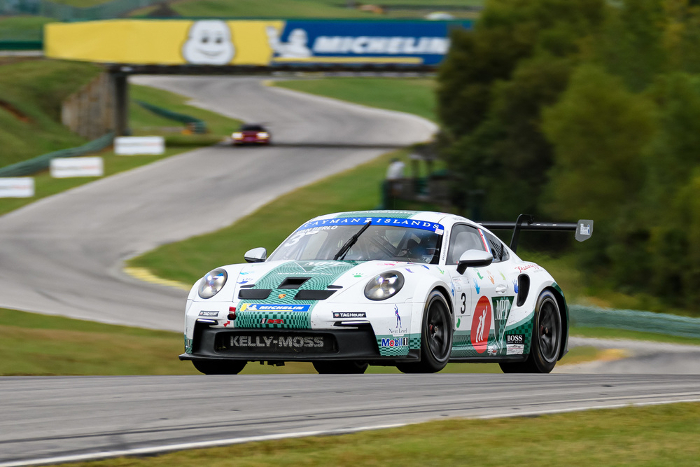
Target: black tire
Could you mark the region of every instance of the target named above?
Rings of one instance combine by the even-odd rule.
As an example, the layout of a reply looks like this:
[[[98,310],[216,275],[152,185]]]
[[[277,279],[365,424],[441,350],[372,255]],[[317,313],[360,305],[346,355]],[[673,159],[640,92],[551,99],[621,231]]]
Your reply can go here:
[[[452,319],[447,302],[442,294],[437,291],[432,291],[426,302],[421,333],[421,362],[401,362],[396,365],[399,370],[404,373],[433,373],[441,371],[448,363],[452,347],[453,333],[453,326]]]
[[[562,331],[561,315],[557,300],[553,292],[547,290],[542,292],[537,302],[531,339],[530,353],[524,362],[508,362],[499,364],[504,373],[550,373],[555,366],[561,352],[562,338]]]
[[[191,360],[195,368],[202,373],[208,375],[231,375],[240,373],[243,370],[247,363],[246,361],[218,361],[196,360]]]
[[[365,363],[354,361],[349,361],[338,360],[334,361],[316,361],[311,363],[319,374],[364,374],[369,365]]]

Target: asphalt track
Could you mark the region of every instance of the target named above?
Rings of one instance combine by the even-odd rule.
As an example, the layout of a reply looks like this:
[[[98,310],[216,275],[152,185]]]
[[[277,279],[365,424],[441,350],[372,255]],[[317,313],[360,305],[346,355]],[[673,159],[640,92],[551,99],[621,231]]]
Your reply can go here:
[[[297,187],[374,158],[390,148],[429,138],[435,126],[415,117],[380,111],[262,86],[257,78],[221,78],[143,77],[138,81],[194,97],[200,106],[249,121],[265,122],[274,133],[276,145],[268,148],[215,147],[197,150],[90,184],[38,202],[0,218],[0,306],[98,321],[180,331],[185,294],[180,290],[139,282],[121,273],[122,260],[160,245],[223,227],[274,198]],[[584,409],[700,400],[700,375],[468,375],[442,374],[338,376],[294,375],[218,377],[5,377],[0,380],[0,465],[20,465],[162,451],[271,438],[347,431],[452,417],[488,417],[522,415]],[[645,373],[653,356],[647,349],[633,367],[623,366],[630,372]],[[674,347],[669,354],[697,360],[694,348],[686,352]],[[221,263],[241,261],[222,252]],[[605,372],[605,367],[579,371]],[[688,368],[676,359],[678,369]]]
[[[26,464],[32,461],[50,458],[54,462],[104,455],[157,452],[170,449],[208,446],[302,434],[336,433],[364,428],[398,425],[451,417],[492,417],[543,414],[550,412],[700,400],[700,376],[586,375],[530,375],[441,374],[437,375],[308,375],[246,376],[96,377],[6,378],[0,386],[0,467],[9,463]]]
[[[65,316],[102,322],[176,331],[181,331],[186,293],[178,289],[139,282],[121,272],[123,260],[158,246],[222,228],[286,192],[375,158],[391,147],[398,147],[429,139],[436,129],[434,124],[415,116],[364,107],[268,87],[260,79],[223,77],[141,77],[140,81],[195,97],[199,105],[249,121],[264,122],[270,127],[276,145],[256,148],[209,147],[180,155],[92,183],[34,203],[0,218],[0,307]],[[220,264],[242,262],[222,251]]]

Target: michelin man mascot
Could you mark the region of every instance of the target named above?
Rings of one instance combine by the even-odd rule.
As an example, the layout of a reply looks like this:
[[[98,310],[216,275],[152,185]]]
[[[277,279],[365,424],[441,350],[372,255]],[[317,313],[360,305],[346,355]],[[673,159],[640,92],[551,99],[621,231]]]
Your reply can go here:
[[[230,30],[226,22],[219,20],[203,20],[194,22],[189,31],[187,40],[183,46],[182,51],[183,58],[189,63],[194,64],[219,65],[225,65],[231,62],[235,54],[235,48],[232,42]]]

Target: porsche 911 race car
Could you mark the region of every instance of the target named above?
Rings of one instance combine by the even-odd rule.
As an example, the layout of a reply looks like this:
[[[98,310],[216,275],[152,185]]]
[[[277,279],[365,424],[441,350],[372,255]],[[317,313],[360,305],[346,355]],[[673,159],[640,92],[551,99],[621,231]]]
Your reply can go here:
[[[521,215],[515,223],[497,222],[476,223],[456,215],[432,212],[394,211],[367,211],[330,214],[313,219],[300,226],[268,257],[265,248],[252,249],[245,254],[246,263],[220,267],[208,273],[193,286],[186,301],[185,352],[179,359],[191,361],[204,374],[237,374],[249,361],[280,365],[290,361],[312,362],[318,373],[363,373],[369,365],[395,366],[405,373],[438,372],[449,362],[498,362],[504,372],[550,372],[567,351],[568,313],[564,294],[550,274],[537,264],[521,260],[515,253],[520,230],[572,230],[580,242],[592,236],[593,221],[586,220],[568,224],[535,224],[530,216]],[[487,229],[514,229],[510,248]]]
[[[234,146],[239,145],[255,144],[256,145],[269,145],[271,142],[271,135],[269,131],[261,125],[257,124],[243,124],[238,130],[232,133],[232,142]]]

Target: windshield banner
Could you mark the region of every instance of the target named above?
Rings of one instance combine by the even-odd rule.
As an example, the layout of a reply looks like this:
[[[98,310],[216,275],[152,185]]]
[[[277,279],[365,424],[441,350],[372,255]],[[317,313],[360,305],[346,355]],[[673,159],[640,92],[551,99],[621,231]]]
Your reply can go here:
[[[297,231],[310,229],[325,230],[331,230],[341,226],[361,226],[366,224],[371,221],[373,226],[390,226],[420,229],[434,232],[439,235],[443,234],[444,228],[441,224],[421,220],[381,217],[359,217],[355,218],[339,218],[316,220],[303,224]]]

